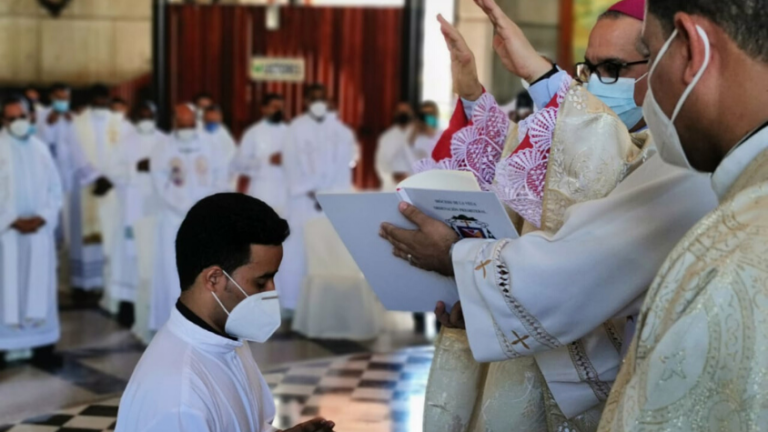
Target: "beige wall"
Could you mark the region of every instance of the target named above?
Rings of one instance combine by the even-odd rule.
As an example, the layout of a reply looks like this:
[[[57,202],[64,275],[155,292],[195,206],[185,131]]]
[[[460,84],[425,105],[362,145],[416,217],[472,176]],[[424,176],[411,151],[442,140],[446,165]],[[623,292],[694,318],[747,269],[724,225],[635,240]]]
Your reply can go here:
[[[492,46],[493,29],[486,16],[475,4],[473,0],[458,0],[457,17],[457,27],[462,33],[475,54],[480,80],[497,99],[499,103],[506,104],[522,89],[521,81],[507,72],[494,53]],[[518,25],[538,51],[554,59],[557,53],[559,0],[497,0],[498,3]]]
[[[151,70],[151,0],[72,0],[60,17],[54,18],[34,0],[0,0],[0,85],[46,84],[56,81],[63,81],[76,85],[89,84],[94,82],[119,83],[147,73]]]

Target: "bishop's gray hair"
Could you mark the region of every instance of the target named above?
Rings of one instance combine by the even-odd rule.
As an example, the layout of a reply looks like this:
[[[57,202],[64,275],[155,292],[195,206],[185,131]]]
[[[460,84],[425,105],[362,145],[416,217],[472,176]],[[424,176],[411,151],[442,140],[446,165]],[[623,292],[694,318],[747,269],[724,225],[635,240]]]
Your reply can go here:
[[[723,29],[739,48],[756,60],[768,63],[768,0],[648,0],[648,11],[660,20],[662,27],[668,36],[674,29],[674,15],[679,12],[705,17]]]

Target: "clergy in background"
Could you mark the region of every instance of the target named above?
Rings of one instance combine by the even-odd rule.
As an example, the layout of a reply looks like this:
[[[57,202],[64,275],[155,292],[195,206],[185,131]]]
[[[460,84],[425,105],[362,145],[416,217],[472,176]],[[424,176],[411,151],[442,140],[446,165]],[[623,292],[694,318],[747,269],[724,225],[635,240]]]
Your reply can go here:
[[[410,172],[410,166],[405,173],[402,173],[397,160],[403,156],[404,149],[408,146],[408,141],[412,133],[413,121],[413,109],[409,102],[400,102],[397,106],[394,113],[392,126],[383,133],[379,138],[375,158],[375,169],[381,183],[381,189],[384,191],[394,191],[398,183],[404,178],[404,174]]]
[[[443,132],[439,126],[439,109],[436,103],[432,101],[423,101],[419,107],[418,118],[409,140],[410,145],[407,149],[407,154],[412,157],[411,161],[414,163],[430,156]]]
[[[48,147],[60,174],[65,196],[62,223],[65,243],[68,250],[70,281],[76,301],[85,301],[84,293],[104,287],[103,271],[104,257],[102,245],[85,236],[84,225],[83,201],[88,201],[96,182],[103,189],[107,183],[106,177],[91,164],[83,151],[74,122],[75,115],[71,110],[71,91],[68,85],[56,82],[51,88],[49,95],[51,103],[49,109],[38,115],[38,136]]]
[[[288,127],[285,121],[283,96],[276,94],[267,94],[262,101],[262,119],[246,130],[236,154],[231,164],[233,172],[246,178],[247,188],[244,192],[267,203],[279,214],[286,218],[288,207],[288,190],[283,165],[283,153]]]
[[[118,322],[127,327],[131,326],[134,314],[133,307],[137,298],[137,289],[140,283],[148,284],[151,276],[151,258],[143,255],[152,255],[154,244],[154,232],[152,223],[148,219],[153,218],[157,211],[157,202],[151,180],[149,159],[154,149],[165,144],[167,136],[156,127],[156,108],[152,102],[146,101],[137,106],[133,116],[134,122],[132,127],[118,145],[111,170],[118,200],[118,213],[120,227],[114,242],[112,273],[107,295],[114,301],[119,301]]]
[[[768,1],[743,0],[712,2],[703,0],[649,0],[643,37],[653,59],[644,109],[648,126],[656,139],[661,157],[668,163],[684,170],[711,173],[711,185],[721,205],[692,228],[667,257],[649,290],[639,316],[636,335],[609,399],[598,430],[606,432],[630,432],[654,430],[689,432],[724,430],[764,431],[768,426],[768,373],[768,152]]]
[[[328,118],[328,106],[326,89],[323,85],[315,84],[307,87],[305,94],[305,102],[307,111],[292,122],[288,129],[283,155],[283,159],[289,192],[289,221],[292,233],[285,245],[286,253],[284,286],[277,286],[282,300],[281,306],[288,310],[294,310],[297,304],[306,270],[304,243],[304,226],[310,219],[321,216],[322,212],[316,197],[317,192],[351,189],[351,174],[350,163],[354,160],[355,148],[354,136],[348,133],[334,121]]]
[[[231,160],[234,156],[237,148],[236,143],[227,127],[223,122],[223,114],[220,106],[213,104],[206,108],[203,117],[203,130],[214,146],[216,152],[220,152],[227,160]]]
[[[54,234],[62,204],[62,187],[55,164],[46,146],[31,134],[31,123],[28,112],[20,98],[9,98],[2,104],[3,129],[0,133],[0,297],[0,365],[4,360],[4,351],[35,348],[33,360],[45,365],[60,365],[60,359],[53,354],[54,345],[60,339],[60,331],[57,304],[56,252]]]
[[[109,89],[101,85],[96,85],[90,91],[90,104],[85,110],[74,118],[74,124],[78,140],[87,161],[100,175],[94,186],[81,190],[80,199],[81,218],[71,222],[81,224],[83,243],[87,245],[101,245],[105,259],[102,271],[105,284],[111,282],[111,255],[114,249],[114,240],[119,231],[118,204],[117,197],[113,189],[112,172],[113,161],[117,154],[118,144],[129,128],[129,124],[122,118],[113,114],[109,109],[110,99]],[[117,304],[106,298],[101,306],[111,312],[116,312]],[[77,287],[90,291],[99,289],[103,287]],[[93,293],[90,298],[99,294]]]
[[[227,193],[204,198],[189,210],[175,236],[175,261],[173,267],[177,274],[170,318],[149,345],[138,364],[121,399],[116,427],[117,432],[229,432],[233,431],[266,432],[276,431],[272,424],[277,414],[271,392],[255,361],[249,343],[265,343],[281,325],[280,306],[274,279],[279,270],[283,254],[282,245],[289,233],[288,224],[263,202],[243,194]],[[331,432],[335,425],[319,417],[289,429],[285,432]],[[189,118],[194,123],[194,115],[190,110]]]
[[[155,146],[150,161],[152,184],[160,202],[156,223],[156,232],[154,252],[155,256],[152,276],[149,326],[150,330],[158,330],[168,320],[174,304],[180,293],[178,274],[176,268],[174,241],[179,227],[190,208],[201,199],[210,195],[228,190],[229,162],[222,153],[216,151],[198,129],[193,108],[185,103],[175,107],[174,130],[164,145]]]

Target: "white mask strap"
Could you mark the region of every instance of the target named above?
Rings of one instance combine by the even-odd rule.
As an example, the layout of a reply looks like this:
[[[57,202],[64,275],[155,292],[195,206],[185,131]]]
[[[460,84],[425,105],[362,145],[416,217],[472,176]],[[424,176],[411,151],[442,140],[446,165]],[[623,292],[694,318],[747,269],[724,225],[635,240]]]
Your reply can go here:
[[[227,278],[244,294],[247,299],[249,296],[242,288],[226,271],[222,270],[222,271]]]
[[[636,83],[646,78],[649,74],[649,72],[646,72],[646,73],[637,79],[635,80],[635,84]]]
[[[222,303],[218,298],[214,292],[211,292],[215,299],[219,304],[228,316],[230,315],[229,311],[227,311],[227,310]]]
[[[697,25],[696,29],[702,39],[703,39],[705,48],[705,58],[704,63],[682,95],[675,109],[671,118],[673,124],[682,107],[689,95],[695,87],[702,77],[709,64],[711,55],[710,50],[710,46],[707,34],[701,27]]]

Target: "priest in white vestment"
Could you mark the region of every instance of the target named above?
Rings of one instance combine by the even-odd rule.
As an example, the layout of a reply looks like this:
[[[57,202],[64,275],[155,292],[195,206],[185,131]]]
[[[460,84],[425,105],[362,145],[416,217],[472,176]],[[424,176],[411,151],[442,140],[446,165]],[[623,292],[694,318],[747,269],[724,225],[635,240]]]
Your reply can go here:
[[[285,278],[284,285],[278,287],[282,300],[282,307],[289,310],[295,310],[306,271],[304,243],[304,225],[311,219],[323,215],[320,206],[316,199],[316,193],[324,191],[344,191],[352,189],[352,175],[350,166],[354,159],[356,145],[353,135],[336,121],[327,118],[328,108],[326,89],[321,85],[311,85],[306,92],[307,112],[293,120],[288,130],[283,155],[283,159],[289,194],[289,209],[288,218],[292,233],[285,245],[286,251],[286,258],[284,266]]]
[[[664,161],[687,171],[711,173],[711,185],[721,204],[691,229],[666,258],[649,290],[639,316],[637,332],[608,401],[598,430],[606,432],[636,432],[653,430],[679,432],[730,431],[768,431],[768,247],[768,81],[768,40],[765,36],[768,13],[767,1],[734,0],[714,3],[702,0],[649,0],[643,37],[655,62],[649,75],[649,90],[642,110]]]
[[[262,102],[262,119],[246,130],[231,166],[233,172],[247,179],[247,188],[244,192],[267,203],[281,216],[286,217],[288,208],[288,191],[283,164],[283,153],[288,127],[284,119],[284,100],[282,96],[275,94],[267,94]]]
[[[187,104],[180,104],[175,109],[174,130],[165,143],[154,148],[150,161],[152,182],[160,203],[156,222],[155,257],[152,278],[149,323],[150,330],[158,330],[167,321],[180,292],[176,265],[174,244],[177,231],[186,214],[193,205],[204,197],[228,190],[229,164],[222,152],[217,152],[209,140],[196,126],[194,111]]]
[[[274,277],[278,272],[283,255],[282,245],[289,233],[288,224],[263,202],[244,194],[226,193],[205,198],[192,207],[184,218],[175,238],[175,249],[177,277],[175,291],[180,294],[174,301],[170,318],[149,345],[138,364],[121,399],[116,428],[117,432],[234,432],[270,432],[289,425],[274,425],[276,410],[269,387],[251,353],[250,343],[264,343],[280,327],[281,319],[279,298],[275,291]],[[290,432],[331,432],[336,425],[319,417],[285,431]],[[190,110],[189,116],[194,122],[194,115]]]
[[[65,195],[62,223],[65,242],[69,257],[70,284],[80,299],[85,291],[97,290],[105,286],[103,277],[104,255],[101,243],[85,241],[83,221],[83,193],[90,193],[89,189],[97,180],[102,184],[106,177],[91,165],[83,152],[74,123],[75,115],[70,109],[71,92],[67,84],[57,83],[52,86],[50,94],[51,106],[44,114],[38,114],[38,136],[48,147],[59,171]]]
[[[0,133],[0,297],[0,358],[4,351],[36,348],[34,360],[50,362],[54,344],[60,339],[57,294],[56,255],[54,234],[62,204],[62,187],[56,167],[46,146],[31,134],[31,122],[25,107],[20,99],[9,98],[3,105],[3,129]],[[42,353],[50,358],[41,358]]]
[[[119,229],[115,238],[112,254],[112,267],[111,280],[106,294],[112,302],[119,302],[118,321],[126,327],[131,327],[134,315],[133,306],[137,299],[137,290],[140,283],[148,285],[151,274],[151,258],[143,255],[153,255],[154,241],[153,217],[157,214],[158,207],[150,173],[150,157],[155,148],[165,144],[167,136],[156,127],[156,108],[151,102],[146,102],[139,106],[135,114],[135,124],[118,145],[111,170],[118,200]]]
[[[377,146],[375,157],[375,169],[380,181],[382,191],[394,191],[398,183],[404,179],[404,175],[409,173],[410,169],[406,172],[401,172],[402,168],[399,167],[398,161],[407,145],[412,133],[413,124],[413,109],[409,102],[402,102],[397,105],[393,118],[393,125],[380,136]]]
[[[495,25],[497,38],[508,42],[496,44],[512,72],[529,80],[533,97],[550,92],[536,104],[545,108],[519,125],[505,125],[506,116],[477,81],[473,58],[460,35],[445,22],[443,28],[449,41],[462,102],[454,115],[472,119],[473,123],[454,134],[450,151],[440,166],[467,167],[486,190],[492,191],[524,220],[520,239],[458,239],[444,223],[427,218],[412,206],[402,210],[417,221],[420,229],[412,233],[385,225],[386,236],[394,242],[396,253],[416,266],[455,276],[461,302],[448,326],[463,313],[472,354],[480,362],[510,360],[490,367],[479,411],[472,422],[480,430],[501,430],[511,421],[525,430],[557,430],[594,431],[620,364],[624,345],[632,336],[632,322],[657,266],[687,229],[716,204],[704,177],[668,166],[659,159],[647,134],[630,135],[627,129],[637,129],[640,120],[610,98],[597,97],[610,82],[623,84],[622,100],[631,101],[646,71],[627,68],[591,69],[589,91],[540,57],[493,1],[481,1]],[[606,16],[591,36],[609,28],[634,29],[613,55],[626,63],[643,56],[635,48],[641,25],[642,9],[623,10],[632,0],[619,3],[620,17]],[[595,66],[611,54],[593,48],[605,49],[609,44],[591,45],[586,56]],[[478,147],[495,156],[491,161],[477,156]],[[474,101],[474,107],[467,115],[462,110]],[[444,304],[436,312],[445,315]],[[461,420],[469,427],[470,417]]]
[[[237,149],[236,143],[229,130],[223,121],[223,114],[220,106],[214,104],[206,108],[203,116],[202,129],[210,138],[217,152],[221,152],[228,161],[231,161],[235,154]]]
[[[92,87],[90,105],[83,112],[74,118],[74,125],[78,140],[87,161],[100,175],[93,188],[84,188],[79,190],[81,217],[79,221],[71,221],[71,223],[80,223],[82,227],[82,237],[85,244],[101,244],[105,258],[103,270],[105,284],[111,283],[111,255],[114,249],[114,240],[119,231],[118,204],[117,196],[113,188],[112,174],[113,161],[117,154],[118,144],[130,128],[130,124],[120,117],[113,114],[109,109],[110,98],[109,91],[106,87],[99,85]],[[105,297],[102,306],[110,312],[116,312],[116,304],[110,304]]]

